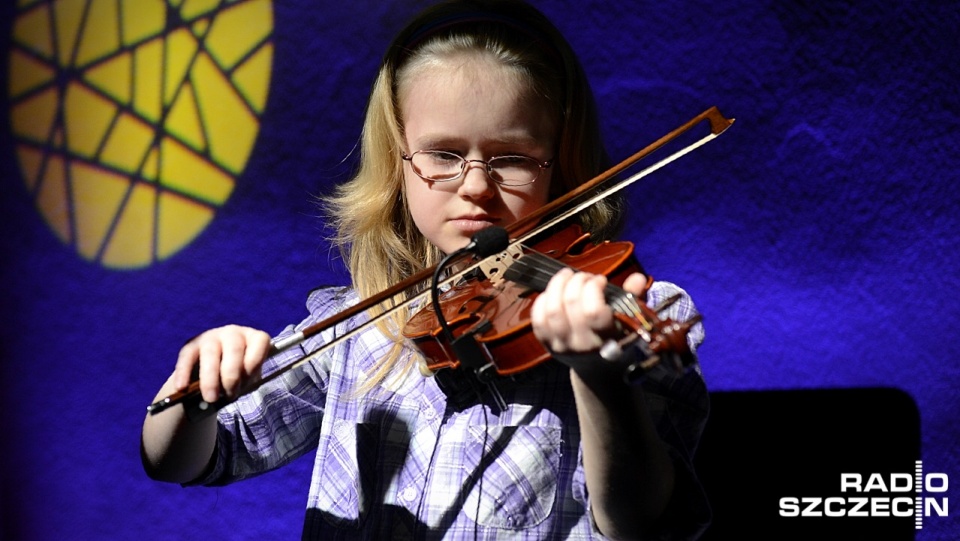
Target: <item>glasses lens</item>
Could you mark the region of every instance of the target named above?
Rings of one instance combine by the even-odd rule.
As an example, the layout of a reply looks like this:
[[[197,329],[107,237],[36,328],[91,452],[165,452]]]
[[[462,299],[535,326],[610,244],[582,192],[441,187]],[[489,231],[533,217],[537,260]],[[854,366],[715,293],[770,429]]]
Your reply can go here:
[[[540,173],[540,165],[535,159],[524,156],[503,156],[492,159],[488,162],[491,178],[496,182],[502,185],[509,186],[516,186],[529,184],[535,181],[538,177]]]
[[[418,151],[413,154],[411,158],[412,165],[416,173],[423,178],[435,181],[447,181],[456,178],[460,175],[464,162],[462,158],[455,154],[443,151]]]

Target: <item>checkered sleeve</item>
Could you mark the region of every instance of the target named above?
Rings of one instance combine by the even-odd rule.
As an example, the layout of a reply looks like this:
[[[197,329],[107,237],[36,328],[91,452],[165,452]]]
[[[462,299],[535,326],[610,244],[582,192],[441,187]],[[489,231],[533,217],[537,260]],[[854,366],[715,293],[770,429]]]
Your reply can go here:
[[[257,389],[218,411],[218,433],[215,453],[207,475],[191,484],[214,486],[223,485],[275,469],[316,448],[323,416],[329,370],[332,354],[325,354],[266,383]],[[284,338],[341,309],[341,297],[316,291],[307,300],[312,315],[298,325],[287,327],[277,338]],[[267,359],[263,367],[263,374],[269,374],[304,356],[332,337],[335,331],[331,330]]]

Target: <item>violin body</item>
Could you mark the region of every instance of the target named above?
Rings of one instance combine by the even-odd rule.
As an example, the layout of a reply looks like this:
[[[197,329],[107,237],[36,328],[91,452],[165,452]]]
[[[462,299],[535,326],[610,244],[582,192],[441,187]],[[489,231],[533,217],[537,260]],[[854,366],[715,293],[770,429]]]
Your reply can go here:
[[[485,357],[497,374],[507,376],[524,371],[551,359],[551,355],[535,336],[531,329],[530,310],[538,292],[533,288],[507,280],[496,282],[485,279],[471,278],[452,287],[440,296],[441,310],[455,338],[469,334],[481,348]],[[625,241],[592,243],[589,235],[582,232],[578,225],[566,228],[532,246],[531,250],[554,260],[563,266],[578,270],[607,276],[610,283],[619,287],[630,274],[643,271],[633,254],[633,243]],[[439,322],[433,306],[428,306],[415,313],[404,328],[404,334],[423,354],[430,370],[435,371],[444,368],[459,368],[461,364]],[[617,315],[618,321],[635,331],[638,324],[628,317]]]

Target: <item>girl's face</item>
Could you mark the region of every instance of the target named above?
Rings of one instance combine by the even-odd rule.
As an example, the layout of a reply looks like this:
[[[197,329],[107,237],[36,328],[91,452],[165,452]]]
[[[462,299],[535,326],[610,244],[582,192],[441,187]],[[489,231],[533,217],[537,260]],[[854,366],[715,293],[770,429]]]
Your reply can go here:
[[[442,150],[456,154],[468,160],[488,160],[497,156],[518,155],[529,156],[541,162],[554,159],[556,120],[545,103],[533,97],[517,74],[486,56],[464,55],[432,62],[415,68],[405,77],[400,89],[400,107],[403,120],[407,155],[422,150]],[[544,169],[534,183],[515,187],[500,186],[490,179],[483,164],[469,162],[461,178],[445,182],[429,182],[416,175],[409,161],[404,161],[404,187],[410,213],[420,232],[444,253],[449,253],[466,245],[474,233],[492,225],[506,226],[547,203],[553,168]]]

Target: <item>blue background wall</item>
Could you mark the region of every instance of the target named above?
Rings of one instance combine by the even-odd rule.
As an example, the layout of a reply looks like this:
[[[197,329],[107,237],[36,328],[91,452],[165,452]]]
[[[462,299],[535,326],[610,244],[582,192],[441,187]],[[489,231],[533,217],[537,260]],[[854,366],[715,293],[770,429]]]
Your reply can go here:
[[[650,273],[688,288],[706,316],[708,338],[700,355],[711,390],[897,387],[913,397],[920,411],[925,470],[946,472],[960,483],[956,389],[960,386],[960,279],[958,159],[960,155],[960,70],[956,61],[960,12],[952,2],[594,2],[540,0],[536,3],[567,33],[594,83],[612,156],[619,160],[713,104],[738,121],[727,135],[633,189],[628,233]],[[0,153],[0,410],[2,478],[0,536],[6,539],[209,539],[297,538],[309,477],[309,459],[241,485],[219,489],[188,489],[152,483],[141,472],[137,448],[144,407],[171,370],[179,344],[205,328],[233,321],[276,331],[302,317],[305,293],[315,285],[346,281],[340,262],[322,239],[325,231],[311,198],[349,174],[368,88],[383,48],[411,11],[406,2],[357,1],[320,9],[304,0],[276,4],[273,84],[259,139],[233,196],[196,242],[169,260],[139,271],[110,271],[84,261],[56,239],[37,214],[19,176],[4,115]],[[917,539],[952,539],[960,520],[931,516]],[[4,32],[8,36],[12,7],[4,6]]]

